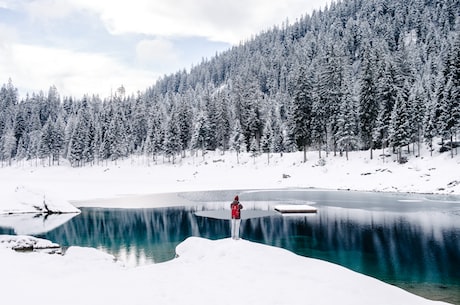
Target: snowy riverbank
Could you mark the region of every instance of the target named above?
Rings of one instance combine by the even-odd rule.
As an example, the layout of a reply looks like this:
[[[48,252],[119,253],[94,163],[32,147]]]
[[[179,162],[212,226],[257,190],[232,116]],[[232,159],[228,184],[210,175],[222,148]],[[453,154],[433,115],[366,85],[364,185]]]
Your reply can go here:
[[[390,158],[383,160],[379,158],[369,159],[369,152],[351,152],[348,161],[343,157],[331,156],[324,158],[325,164],[321,167],[317,152],[310,152],[306,163],[302,163],[303,157],[302,152],[286,154],[282,157],[278,154],[271,155],[269,164],[266,154],[255,159],[246,154],[240,154],[238,164],[235,153],[228,152],[223,155],[215,152],[206,154],[205,158],[189,156],[178,161],[174,164],[161,160],[156,164],[142,158],[136,158],[110,163],[79,168],[72,168],[67,165],[53,167],[29,166],[27,162],[0,169],[0,194],[10,194],[19,186],[40,191],[50,197],[56,197],[73,202],[76,206],[101,205],[108,206],[112,204],[119,207],[121,202],[93,200],[99,198],[114,199],[131,195],[139,195],[208,190],[233,189],[312,188],[343,189],[367,191],[428,193],[460,195],[460,156],[456,156],[452,159],[448,153],[436,154],[431,158],[427,151],[420,157],[410,157],[407,163],[399,164]],[[22,208],[10,200],[1,200],[0,211],[6,212]],[[160,202],[138,203],[132,201],[130,207],[141,207],[154,206]],[[161,198],[164,204],[169,198]]]

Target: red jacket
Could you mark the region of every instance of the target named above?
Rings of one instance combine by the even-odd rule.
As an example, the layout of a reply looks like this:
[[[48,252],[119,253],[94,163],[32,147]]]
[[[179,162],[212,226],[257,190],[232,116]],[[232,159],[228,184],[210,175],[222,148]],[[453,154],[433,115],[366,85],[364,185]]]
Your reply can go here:
[[[233,201],[230,206],[231,208],[231,218],[234,219],[240,219],[241,216],[240,211],[243,207],[238,201]]]

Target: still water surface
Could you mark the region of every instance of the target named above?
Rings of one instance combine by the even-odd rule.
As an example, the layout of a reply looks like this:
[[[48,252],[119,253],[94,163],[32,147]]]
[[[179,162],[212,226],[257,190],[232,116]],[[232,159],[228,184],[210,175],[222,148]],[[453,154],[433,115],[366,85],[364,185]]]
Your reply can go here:
[[[326,260],[377,278],[429,298],[460,304],[460,198],[456,197],[312,190],[285,190],[280,191],[224,191],[181,193],[184,198],[196,204],[185,207],[146,209],[113,209],[83,208],[81,214],[51,231],[38,235],[65,246],[74,245],[96,247],[111,253],[129,265],[138,265],[169,260],[175,256],[174,248],[188,236],[198,236],[214,239],[230,237],[229,204],[237,192],[240,196],[240,200],[244,207],[241,228],[241,238],[288,249],[300,255]],[[306,201],[319,209],[316,215],[283,216],[273,211],[275,204],[304,204]],[[0,228],[0,234],[11,233],[6,229]]]

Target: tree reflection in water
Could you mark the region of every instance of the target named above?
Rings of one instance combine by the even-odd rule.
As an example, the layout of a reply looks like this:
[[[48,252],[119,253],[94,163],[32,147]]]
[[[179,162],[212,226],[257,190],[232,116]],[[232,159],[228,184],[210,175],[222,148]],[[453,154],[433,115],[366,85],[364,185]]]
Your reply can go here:
[[[80,216],[53,231],[41,236],[55,241],[65,246],[75,245],[93,247],[105,250],[122,260],[129,266],[155,262],[163,262],[175,257],[175,247],[186,238],[190,236],[199,236],[216,239],[226,237],[229,233],[228,225],[223,221],[202,218],[194,216],[192,208],[133,209],[109,209],[83,208]]]
[[[454,279],[460,284],[460,268],[451,267],[460,264],[460,223],[458,218],[442,213],[432,213],[428,215],[421,213],[410,213],[402,214],[387,212],[376,212],[326,207],[321,209],[317,216],[304,217],[300,218],[274,217],[267,219],[252,219],[247,221],[242,229],[246,234],[246,238],[285,248],[306,256],[318,258],[337,263],[366,274],[374,275],[378,274],[379,278],[392,281],[422,281],[442,283]]]
[[[327,207],[322,207],[317,215],[297,217],[285,216],[274,216],[244,220],[242,224],[242,237],[247,239],[288,249],[301,255],[323,259],[337,263],[366,274],[376,275],[386,280],[402,280],[407,281],[418,280],[443,282],[447,279],[460,279],[460,268],[451,268],[460,265],[460,224],[457,216],[443,213],[410,213],[380,212]],[[189,236],[198,236],[214,239],[229,237],[229,221],[195,216],[195,208],[131,209],[83,209],[82,214],[60,227],[42,236],[64,245],[77,245],[101,248],[117,256],[136,258],[140,260],[129,264],[147,262],[160,262],[173,258],[175,246]]]

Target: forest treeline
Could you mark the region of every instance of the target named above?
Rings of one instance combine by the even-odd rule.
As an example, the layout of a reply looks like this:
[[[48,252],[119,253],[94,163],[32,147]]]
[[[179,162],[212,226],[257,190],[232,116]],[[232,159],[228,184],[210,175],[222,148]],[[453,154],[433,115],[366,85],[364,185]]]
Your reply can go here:
[[[10,79],[0,90],[0,159],[4,165],[16,160],[40,160],[46,164],[53,164],[64,158],[74,166],[82,166],[108,160],[117,160],[135,154],[156,158],[162,156],[174,162],[188,151],[222,150],[249,151],[255,155],[262,153],[277,153],[313,149],[323,152],[346,153],[352,150],[371,150],[389,148],[389,152],[398,154],[411,143],[432,147],[434,139],[440,138],[453,148],[460,125],[460,2],[456,0],[345,0],[328,5],[325,9],[269,29],[191,68],[163,77],[143,92],[128,96],[122,86],[110,97],[101,97],[89,94],[81,98],[61,97],[54,86],[19,100],[17,89]]]

